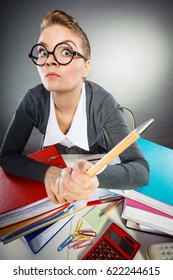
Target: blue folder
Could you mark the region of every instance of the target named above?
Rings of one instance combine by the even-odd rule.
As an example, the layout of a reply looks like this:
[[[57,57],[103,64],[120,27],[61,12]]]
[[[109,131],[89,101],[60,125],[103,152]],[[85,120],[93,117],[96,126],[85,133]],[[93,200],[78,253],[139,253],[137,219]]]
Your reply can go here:
[[[149,185],[135,189],[138,192],[160,201],[166,204],[173,206],[173,150],[145,139],[141,138],[137,141],[142,151],[150,166],[150,173],[151,173]]]

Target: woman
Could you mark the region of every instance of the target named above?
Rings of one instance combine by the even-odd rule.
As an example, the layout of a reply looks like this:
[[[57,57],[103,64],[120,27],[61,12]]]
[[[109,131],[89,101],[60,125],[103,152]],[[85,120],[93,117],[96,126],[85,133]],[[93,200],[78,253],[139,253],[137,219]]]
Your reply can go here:
[[[136,143],[130,147],[120,155],[121,164],[109,166],[102,172],[93,178],[89,178],[85,173],[91,167],[91,163],[84,161],[77,161],[73,168],[66,168],[62,169],[37,162],[24,156],[22,152],[30,136],[33,127],[35,127],[44,135],[43,147],[56,144],[60,153],[76,153],[85,154],[106,153],[129,133],[129,129],[124,118],[121,106],[115,100],[111,95],[98,85],[92,82],[87,81],[86,78],[90,69],[90,45],[87,36],[78,24],[76,19],[62,11],[54,10],[45,14],[41,23],[41,31],[38,43],[31,50],[29,56],[36,65],[42,82],[43,83],[31,89],[25,94],[20,103],[12,120],[1,148],[0,162],[3,169],[12,174],[37,180],[44,181],[47,193],[52,202],[57,203],[71,202],[90,197],[93,192],[98,186],[103,188],[128,189],[135,188],[147,184],[149,179],[149,166]]]

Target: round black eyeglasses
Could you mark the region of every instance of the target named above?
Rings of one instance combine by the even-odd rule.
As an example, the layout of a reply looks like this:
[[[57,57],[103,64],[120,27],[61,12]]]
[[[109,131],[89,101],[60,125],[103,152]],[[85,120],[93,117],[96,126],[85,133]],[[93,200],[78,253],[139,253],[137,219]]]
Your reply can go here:
[[[70,44],[69,44],[66,42],[61,42],[54,47],[53,51],[48,51],[46,47],[42,44],[37,44],[33,46],[30,53],[29,52],[29,56],[36,65],[41,66],[45,65],[46,62],[50,54],[53,55],[55,61],[59,63],[58,64],[62,65],[66,65],[70,63],[73,60],[74,56],[77,56],[82,58],[87,61],[87,60],[83,55],[76,51],[74,51]]]

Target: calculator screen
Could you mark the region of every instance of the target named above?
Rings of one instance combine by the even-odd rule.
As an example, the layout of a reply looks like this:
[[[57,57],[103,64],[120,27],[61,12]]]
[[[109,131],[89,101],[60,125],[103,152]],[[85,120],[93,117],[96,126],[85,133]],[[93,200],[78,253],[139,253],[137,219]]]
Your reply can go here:
[[[134,249],[131,245],[124,240],[121,236],[114,231],[115,230],[110,229],[107,235],[108,235],[109,238],[114,242],[124,251],[130,256],[133,253]]]

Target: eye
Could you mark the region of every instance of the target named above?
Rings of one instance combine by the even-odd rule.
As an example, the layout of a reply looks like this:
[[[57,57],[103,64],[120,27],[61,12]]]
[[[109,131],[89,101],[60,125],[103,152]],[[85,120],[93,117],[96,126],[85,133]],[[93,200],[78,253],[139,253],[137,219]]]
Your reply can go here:
[[[39,57],[47,57],[47,51],[44,49],[39,49],[38,52]]]
[[[47,51],[45,50],[41,50],[43,51],[39,51],[39,57],[46,57],[47,55]]]
[[[71,51],[67,49],[63,49],[61,52],[61,56],[62,55],[66,57],[71,57],[72,53]]]

